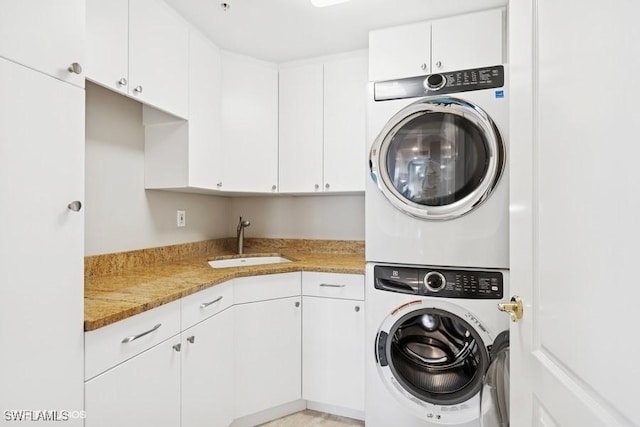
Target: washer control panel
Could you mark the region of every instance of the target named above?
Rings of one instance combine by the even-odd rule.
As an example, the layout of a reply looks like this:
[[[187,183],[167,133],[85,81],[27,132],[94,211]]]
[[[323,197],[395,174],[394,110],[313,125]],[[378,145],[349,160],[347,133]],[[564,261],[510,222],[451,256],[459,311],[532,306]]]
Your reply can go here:
[[[500,271],[465,269],[466,270],[443,268],[415,267],[376,265],[374,269],[374,288],[387,291],[424,296],[475,299],[503,299],[503,276]]]
[[[446,94],[488,89],[503,88],[505,79],[504,66],[499,65],[489,67],[461,70],[394,80],[374,82],[374,101],[381,101]]]

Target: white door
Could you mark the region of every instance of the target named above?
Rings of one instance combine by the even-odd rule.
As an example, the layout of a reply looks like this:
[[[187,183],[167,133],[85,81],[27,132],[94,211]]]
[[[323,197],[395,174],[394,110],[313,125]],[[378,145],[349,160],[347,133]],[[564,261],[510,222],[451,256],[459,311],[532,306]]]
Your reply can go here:
[[[637,357],[640,346],[636,337],[638,288],[636,267],[640,258],[638,215],[640,210],[637,131],[640,91],[636,84],[640,66],[638,51],[640,3],[629,1],[596,2],[534,0],[510,2],[511,90],[511,290],[525,300],[524,318],[511,328],[511,425],[521,427],[536,426],[603,427],[640,425],[640,413],[637,409],[637,383],[640,373]]]

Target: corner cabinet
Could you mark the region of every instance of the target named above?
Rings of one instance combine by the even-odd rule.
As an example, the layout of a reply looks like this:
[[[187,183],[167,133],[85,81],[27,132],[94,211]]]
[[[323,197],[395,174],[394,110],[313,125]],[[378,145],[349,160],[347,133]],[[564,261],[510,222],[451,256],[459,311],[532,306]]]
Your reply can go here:
[[[301,326],[302,312],[300,292],[300,273],[286,273],[273,275],[249,277],[234,280],[235,316],[235,386],[236,418],[240,418],[301,399]]]
[[[279,184],[281,193],[357,192],[364,190],[365,168],[365,121],[367,57],[364,51],[328,58],[320,62],[291,63],[281,66],[279,76],[280,109],[279,120]]]
[[[124,94],[168,113],[184,118],[188,116],[188,26],[163,0],[86,0],[87,40],[87,78],[96,83]]]
[[[398,79],[429,74],[505,63],[505,9],[493,9],[485,11],[445,18],[429,22],[423,22],[371,31],[369,35],[369,80],[374,81]]]
[[[145,189],[173,189],[194,192],[210,192],[219,190],[218,183],[222,182],[222,150],[220,104],[221,88],[221,58],[219,49],[198,32],[192,30],[189,36],[189,121],[180,120],[149,107],[144,106],[145,144]]]
[[[0,57],[0,206],[4,207],[0,224],[0,339],[4,350],[0,355],[0,400],[2,410],[57,410],[82,411],[83,321],[84,141],[85,91],[73,82],[62,81]],[[0,22],[2,55],[12,54],[16,44],[27,51],[35,36],[41,41],[46,40],[38,33],[22,34],[28,28],[51,28],[52,38],[48,40],[54,44],[60,34],[56,27],[67,25],[64,13],[77,18],[75,9],[67,11],[66,7],[77,2],[34,2],[4,1]],[[28,25],[7,36],[5,18]],[[50,71],[45,65],[32,63],[27,57],[9,58]],[[82,426],[82,418],[70,418],[64,425]],[[70,46],[71,51],[81,52],[82,39],[78,39]],[[69,60],[62,55],[55,61],[54,55],[48,59],[64,64]],[[3,412],[2,420],[16,421]]]
[[[226,192],[255,193],[275,193],[278,189],[278,73],[276,65],[246,57],[222,51],[222,90],[221,95],[222,151],[222,180],[218,183],[217,188]]]

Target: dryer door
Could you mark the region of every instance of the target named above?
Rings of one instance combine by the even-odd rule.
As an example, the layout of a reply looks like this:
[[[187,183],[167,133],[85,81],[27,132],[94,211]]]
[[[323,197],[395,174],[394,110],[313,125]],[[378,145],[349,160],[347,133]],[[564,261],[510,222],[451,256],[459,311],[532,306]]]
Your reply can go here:
[[[370,154],[371,176],[387,199],[397,208],[414,217],[431,220],[447,220],[456,218],[469,212],[487,199],[499,181],[505,166],[505,150],[503,141],[495,124],[481,108],[464,100],[446,96],[425,98],[409,105],[396,114],[387,124],[373,144]]]

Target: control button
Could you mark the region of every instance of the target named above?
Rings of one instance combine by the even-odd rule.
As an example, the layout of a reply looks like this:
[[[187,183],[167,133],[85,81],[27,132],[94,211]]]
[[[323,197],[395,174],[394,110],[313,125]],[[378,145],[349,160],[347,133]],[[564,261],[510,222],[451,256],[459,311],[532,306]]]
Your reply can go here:
[[[424,87],[429,90],[436,91],[444,87],[446,83],[446,80],[442,74],[432,74],[425,79],[423,83]]]
[[[498,286],[492,286],[491,288],[492,290],[497,292],[499,290]]]
[[[438,292],[444,288],[446,284],[446,280],[442,273],[435,271],[431,271],[425,275],[424,282],[425,286],[430,290],[434,292]]]

